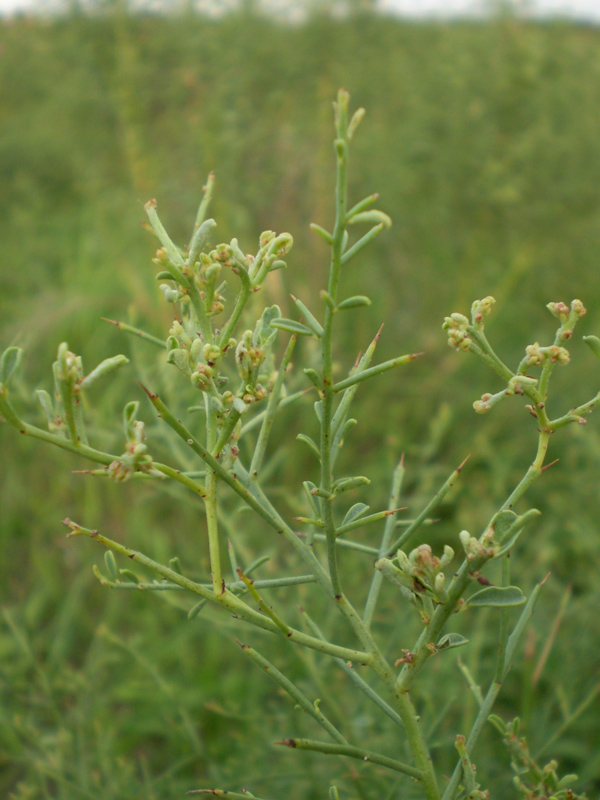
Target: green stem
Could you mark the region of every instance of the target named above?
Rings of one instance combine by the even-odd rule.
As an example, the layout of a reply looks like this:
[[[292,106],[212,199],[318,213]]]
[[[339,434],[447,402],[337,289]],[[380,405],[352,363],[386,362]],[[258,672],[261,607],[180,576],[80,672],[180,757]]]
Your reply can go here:
[[[423,509],[415,519],[403,533],[389,547],[384,555],[388,557],[396,553],[398,549],[407,543],[427,519],[430,513],[436,509],[456,482],[467,459],[465,459],[459,466],[449,477],[427,505]]]
[[[292,335],[284,353],[279,369],[277,377],[270,391],[264,418],[249,469],[249,473],[252,479],[256,479],[262,465],[267,444],[277,409],[278,409],[280,396],[287,368],[290,362],[296,344],[297,336]]]
[[[102,318],[104,320],[116,326],[120,330],[135,335],[144,340],[156,345],[162,349],[166,349],[166,345],[165,341],[155,336],[128,324],[119,321]]]
[[[157,573],[167,580],[180,586],[212,603],[227,609],[235,616],[256,626],[272,633],[280,634],[279,629],[270,618],[254,610],[228,590],[221,594],[216,594],[209,588],[192,580],[136,551],[102,535],[97,531],[87,529],[68,520],[63,521],[71,530],[69,536],[84,535],[97,541],[106,547]],[[287,636],[287,640],[335,657],[359,664],[368,665],[372,663],[373,658],[370,653],[341,646],[310,636],[291,627]]]
[[[250,646],[238,642],[246,655],[261,668],[292,697],[294,701],[322,727],[338,744],[344,745],[348,745],[347,741],[340,732],[320,710],[316,702],[314,705],[301,691],[270,662]]]
[[[365,625],[370,628],[373,618],[383,579],[382,573],[375,569],[366,602],[363,618]],[[405,470],[402,457],[393,474],[392,484],[388,506],[390,512],[397,507],[399,500]],[[395,528],[396,518],[391,512],[386,521],[378,555],[380,558],[385,556],[389,549],[392,536]]]
[[[312,551],[271,507],[257,498],[238,477],[235,472],[229,473],[171,412],[158,396],[146,390],[149,398],[160,416],[205,462],[208,468],[213,469],[218,478],[230,486],[236,494],[266,522],[286,539],[298,553],[314,575],[317,581],[327,594],[331,595],[331,585],[325,571],[314,555]],[[257,494],[260,489],[256,488]]]
[[[527,621],[532,614],[534,606],[543,584],[539,583],[534,589],[512,633],[508,639],[503,661],[502,673],[500,677],[495,676],[481,705],[477,716],[465,745],[467,754],[471,755],[481,732],[487,721],[504,680],[510,669],[518,641]],[[462,760],[459,759],[451,778],[442,796],[442,800],[453,800],[459,785],[462,773]]]
[[[387,361],[349,377],[337,383],[333,387],[333,392],[337,393],[368,379],[400,365],[406,364],[418,358],[421,354],[408,354]]]
[[[525,475],[503,505],[502,510],[511,509],[516,503],[525,493],[534,481],[542,474],[544,461],[548,448],[550,433],[545,430],[540,430],[536,457],[528,469]]]
[[[374,763],[405,774],[417,780],[423,780],[424,776],[420,770],[398,761],[367,750],[349,745],[335,744],[305,739],[289,739],[278,743],[293,748],[318,752],[325,754],[343,755],[363,761]]]

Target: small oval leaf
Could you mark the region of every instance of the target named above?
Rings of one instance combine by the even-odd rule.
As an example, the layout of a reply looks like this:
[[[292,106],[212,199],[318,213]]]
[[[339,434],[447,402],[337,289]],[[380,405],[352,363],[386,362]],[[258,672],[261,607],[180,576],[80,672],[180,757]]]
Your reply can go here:
[[[468,599],[467,603],[469,607],[510,607],[522,605],[526,600],[526,598],[518,587],[514,586],[509,586],[505,587],[487,587],[477,592]]]
[[[363,503],[356,503],[348,510],[343,520],[342,527],[366,514],[370,507]]]
[[[139,584],[140,580],[138,576],[129,569],[124,568],[119,570],[119,572],[123,579],[127,581],[132,583]]]
[[[337,306],[338,310],[344,310],[359,307],[369,306],[373,303],[370,298],[366,296],[352,296],[343,301]]]
[[[467,644],[468,640],[459,634],[455,633],[448,633],[439,640],[436,645],[436,650],[446,650],[462,646]]]
[[[296,437],[297,440],[305,443],[317,458],[320,459],[320,453],[319,449],[316,444],[311,438],[304,434],[298,434]]]
[[[295,333],[301,335],[306,335],[311,336],[315,335],[311,329],[299,322],[293,320],[282,318],[270,321],[271,327],[278,329],[284,330],[291,333]]]
[[[118,574],[115,557],[111,550],[107,550],[104,555],[105,564],[108,572],[113,581],[117,582],[118,578]]]
[[[594,335],[590,335],[588,336],[584,336],[583,340],[597,357],[600,358],[600,338]]]
[[[12,346],[6,349],[2,355],[0,362],[0,383],[2,383],[6,386],[8,386],[12,377],[18,370],[22,359],[23,351],[21,348]]]

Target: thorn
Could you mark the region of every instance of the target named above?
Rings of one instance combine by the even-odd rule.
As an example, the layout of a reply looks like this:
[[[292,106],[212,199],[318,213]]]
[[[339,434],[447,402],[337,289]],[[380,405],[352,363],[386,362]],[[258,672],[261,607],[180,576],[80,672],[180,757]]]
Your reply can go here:
[[[540,583],[540,586],[543,586],[550,576],[551,574],[551,572],[549,572],[542,580]]]
[[[546,465],[541,469],[541,473],[542,473],[549,469],[557,463],[561,459],[555,459],[554,461]]]
[[[290,296],[295,303],[297,300],[297,299],[294,295],[290,293]]]
[[[233,637],[235,642],[243,649],[244,649],[248,646],[244,644],[239,640],[235,637]]]
[[[405,453],[403,452],[400,459],[399,465],[402,469],[404,467]]]
[[[152,393],[138,380],[137,382],[147,395],[151,401],[152,401],[158,398],[158,394]]]
[[[355,361],[354,366],[355,370],[357,368],[360,362],[361,356],[362,356],[362,352],[359,352]]]
[[[384,324],[382,323],[374,339],[374,342],[376,345],[381,334]]]
[[[411,360],[414,360],[425,355],[425,352],[417,352],[419,353],[414,353],[410,354]]]
[[[101,317],[101,321],[102,320],[115,325],[118,327],[120,327],[121,322],[103,317]]]
[[[273,743],[276,745],[281,745],[293,748],[297,747],[296,746],[296,741],[293,739],[287,739],[282,741],[276,742]]]
[[[407,507],[403,507],[401,508],[400,508],[389,510],[385,512],[385,517],[387,517],[397,513],[401,511],[406,510],[409,508]]]
[[[456,470],[457,473],[460,473],[462,469],[466,463],[469,459],[471,455],[472,454],[469,454],[458,467]]]

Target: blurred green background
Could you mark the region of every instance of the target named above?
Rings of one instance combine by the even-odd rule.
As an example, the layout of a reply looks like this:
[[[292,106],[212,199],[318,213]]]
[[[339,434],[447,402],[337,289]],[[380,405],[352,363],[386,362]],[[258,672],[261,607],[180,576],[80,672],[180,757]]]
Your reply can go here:
[[[468,310],[472,300],[493,293],[498,302],[488,327],[490,338],[513,365],[531,342],[549,343],[556,327],[544,304],[579,297],[590,310],[576,333],[600,334],[600,30],[563,23],[532,24],[505,15],[487,22],[415,23],[358,11],[340,18],[324,10],[295,25],[269,20],[247,6],[222,16],[125,14],[116,6],[51,18],[18,17],[0,22],[0,344],[27,348],[20,407],[39,420],[30,389],[50,386],[50,365],[63,339],[92,367],[103,357],[124,351],[135,363],[93,395],[98,429],[110,424],[119,443],[122,402],[141,398],[135,377],[156,375],[159,359],[148,344],[127,338],[99,318],[129,319],[163,338],[171,319],[154,280],[152,239],[140,228],[143,201],[157,196],[163,221],[175,240],[186,242],[206,175],[213,168],[217,179],[213,209],[222,242],[234,236],[251,252],[262,229],[290,230],[296,239],[286,274],[276,273],[267,296],[292,316],[291,291],[316,309],[326,270],[326,247],[307,227],[312,220],[329,227],[333,216],[332,100],[341,85],[368,111],[352,150],[351,195],[355,201],[376,190],[395,225],[356,261],[343,292],[369,294],[375,302],[340,331],[339,361],[346,368],[385,322],[377,358],[424,350],[426,357],[367,386],[355,406],[360,422],[339,467],[352,475],[355,460],[372,480],[371,505],[385,504],[392,468],[404,451],[407,469],[403,504],[415,513],[467,454],[472,455],[457,488],[419,541],[455,544],[462,527],[476,533],[515,484],[535,453],[535,425],[518,400],[504,403],[484,419],[473,414],[472,401],[501,386],[475,359],[449,351],[440,325],[445,314]],[[272,741],[315,732],[230,642],[243,629],[224,616],[205,611],[192,622],[164,597],[112,592],[99,586],[90,569],[103,555],[90,541],[66,541],[59,520],[66,515],[165,561],[177,553],[185,567],[206,574],[206,552],[196,504],[177,493],[159,495],[137,483],[113,487],[70,472],[88,465],[0,426],[0,795],[18,800],[90,798],[166,800],[202,786],[247,787],[266,798],[325,798],[331,780],[340,786],[342,798],[394,798],[395,786],[378,770],[273,748]],[[600,793],[600,716],[596,693],[600,687],[599,422],[593,415],[586,426],[561,431],[551,443],[550,459],[560,458],[521,506],[541,508],[543,519],[519,541],[513,579],[526,590],[551,572],[497,713],[522,716],[532,752],[560,759],[562,772],[578,772],[591,798]],[[331,712],[353,739],[398,755],[387,724],[324,660],[288,652],[269,638],[243,631]],[[475,712],[453,652],[433,664],[416,697],[443,774],[454,768],[453,736],[467,730]],[[555,417],[598,391],[600,366],[576,335],[570,367],[555,374]],[[473,644],[459,653],[483,687],[491,679],[496,625],[492,613],[457,623]],[[302,510],[301,481],[315,476],[314,464],[292,436],[285,461],[274,463],[286,488],[280,501],[290,513]],[[512,797],[507,759],[491,729],[484,734],[474,760],[495,796]],[[295,563],[250,516],[229,521],[244,553],[273,553],[273,571]],[[377,624],[393,659],[413,636],[393,593],[385,591]],[[281,420],[279,430],[315,430],[310,402]],[[355,597],[364,597],[370,564],[352,556],[343,565],[355,573]],[[300,590],[292,602],[311,603],[309,592]],[[371,528],[362,540],[375,543],[380,533]]]

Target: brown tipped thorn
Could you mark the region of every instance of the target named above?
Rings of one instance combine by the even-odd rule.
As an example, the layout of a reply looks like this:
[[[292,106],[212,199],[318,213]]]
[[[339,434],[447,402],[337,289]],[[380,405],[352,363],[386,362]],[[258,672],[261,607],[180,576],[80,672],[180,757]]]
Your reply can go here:
[[[403,507],[395,509],[389,510],[385,512],[385,517],[387,517],[397,513],[401,511],[406,510],[409,508],[407,507]]]
[[[293,748],[297,747],[296,746],[296,741],[293,739],[288,739],[273,743],[276,745],[281,745]]]
[[[158,395],[154,393],[152,393],[138,380],[137,382],[147,395],[151,401],[157,399]]]
[[[469,459],[471,454],[469,454],[457,468],[456,471],[459,474],[466,463]]]
[[[425,355],[425,352],[419,352],[417,353],[411,353],[410,356],[411,360],[414,360]]]
[[[404,467],[405,453],[403,452],[400,459],[399,466],[403,468]]]
[[[105,321],[114,325],[118,327],[120,327],[121,323],[118,321],[103,317],[101,317],[101,320]]]
[[[539,585],[542,586],[543,586],[550,576],[551,574],[551,572],[549,572],[542,580]]]
[[[541,469],[541,473],[542,473],[549,469],[557,463],[561,459],[555,459],[554,461],[546,465]]]
[[[384,324],[382,323],[374,339],[374,342],[377,343],[382,331]]]

